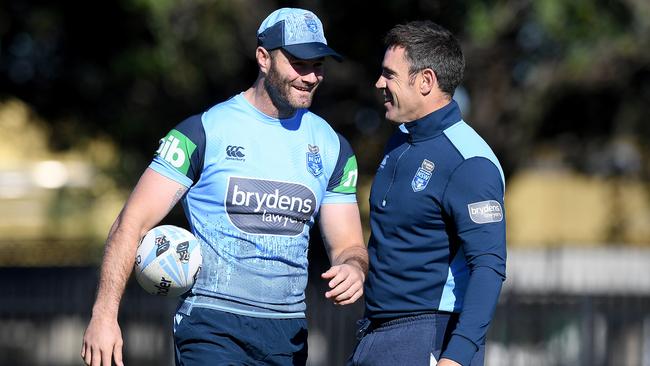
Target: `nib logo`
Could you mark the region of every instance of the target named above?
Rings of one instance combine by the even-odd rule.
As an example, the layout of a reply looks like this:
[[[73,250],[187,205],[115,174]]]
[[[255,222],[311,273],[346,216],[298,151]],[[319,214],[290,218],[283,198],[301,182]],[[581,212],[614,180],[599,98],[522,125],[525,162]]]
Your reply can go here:
[[[166,137],[160,140],[160,147],[155,153],[169,163],[180,172],[186,175],[190,165],[190,158],[197,146],[188,138],[180,132],[172,129]]]

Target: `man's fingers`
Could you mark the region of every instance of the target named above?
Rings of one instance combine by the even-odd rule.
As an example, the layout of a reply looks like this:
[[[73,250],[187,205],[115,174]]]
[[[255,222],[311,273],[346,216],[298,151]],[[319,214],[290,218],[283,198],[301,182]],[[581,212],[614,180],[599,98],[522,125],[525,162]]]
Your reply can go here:
[[[113,351],[115,364],[117,366],[123,366],[122,355],[122,343],[120,342],[118,343],[116,343],[116,344]]]
[[[334,299],[340,295],[344,290],[339,288],[335,288],[335,289],[328,291],[325,293],[325,297],[329,299],[333,299],[335,301]]]
[[[327,272],[323,273],[322,276],[325,279],[330,279],[328,286],[331,290],[325,293],[326,298],[330,298],[339,295],[342,290],[335,291],[338,285],[345,280],[346,276],[338,265],[330,268]]]
[[[92,345],[90,349],[91,355],[91,366],[101,366],[102,362],[102,354],[101,350],[97,347],[92,347]]]
[[[352,297],[346,300],[335,303],[338,305],[347,305],[355,303],[361,296],[363,293],[363,291],[357,291]]]
[[[348,278],[330,291],[326,292],[326,297],[332,299],[335,303],[339,303],[345,301],[354,297],[358,293],[356,292],[362,291],[363,287],[362,283],[359,281],[354,281]],[[361,296],[358,294],[357,298]]]
[[[349,300],[355,301],[362,295],[357,295],[357,291],[362,290],[363,282],[363,276],[360,276],[357,270],[348,265],[342,265],[340,266],[335,266],[322,275],[324,279],[325,277],[337,273],[329,282],[328,285],[331,290],[325,293],[326,298],[331,299],[336,304],[347,304]]]
[[[348,266],[336,266],[331,268],[328,272],[324,273],[329,275],[336,274],[329,277],[323,277],[325,278],[329,278],[331,279],[328,285],[332,289],[338,286],[345,281],[351,278],[353,273]]]
[[[338,296],[334,297],[334,301],[338,303],[340,303],[346,301],[350,299],[359,291],[360,287],[357,283],[352,283],[351,286],[347,287],[346,290],[339,294]]]
[[[336,276],[329,281],[328,286],[332,289],[334,289],[343,283],[348,278],[347,274],[346,274],[341,271],[336,275]]]
[[[348,290],[351,285],[350,281],[343,276],[337,276],[328,283],[328,284],[331,289],[330,291],[326,292],[326,298],[335,298],[339,296],[343,293]]]
[[[325,292],[325,297],[332,300],[335,305],[347,305],[353,303],[363,295],[363,285],[364,279],[363,275],[359,270],[352,266],[344,264],[330,268],[327,272],[323,273],[322,277],[330,280],[328,284],[330,291]]]
[[[112,366],[112,349],[110,350],[103,350],[101,353],[101,365],[108,366]]]
[[[330,279],[334,277],[338,274],[339,270],[339,267],[337,266],[333,266],[335,267],[332,267],[322,274],[321,277],[324,279]]]
[[[84,344],[84,346],[82,349],[82,356],[86,365],[91,365],[92,359],[92,354],[91,350],[88,345]]]

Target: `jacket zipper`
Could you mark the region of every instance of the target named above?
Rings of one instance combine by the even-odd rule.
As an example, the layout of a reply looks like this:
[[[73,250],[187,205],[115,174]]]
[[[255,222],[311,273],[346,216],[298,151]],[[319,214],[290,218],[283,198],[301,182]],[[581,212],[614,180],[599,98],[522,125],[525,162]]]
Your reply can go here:
[[[387,202],[386,201],[388,194],[389,194],[393,184],[395,180],[396,172],[397,168],[402,157],[410,148],[411,144],[407,144],[407,146],[405,150],[399,155],[395,164],[391,180],[388,186],[388,188],[384,195],[384,196],[380,206],[385,207]]]

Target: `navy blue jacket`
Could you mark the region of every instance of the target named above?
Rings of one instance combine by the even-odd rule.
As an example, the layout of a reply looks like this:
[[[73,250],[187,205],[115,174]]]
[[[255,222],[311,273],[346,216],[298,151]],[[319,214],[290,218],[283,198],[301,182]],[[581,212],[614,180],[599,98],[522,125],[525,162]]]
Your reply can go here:
[[[486,142],[469,126],[463,121],[458,105],[453,99],[448,105],[418,120],[401,125],[388,142],[383,159],[375,176],[370,195],[370,219],[372,233],[369,242],[370,269],[365,285],[366,316],[372,319],[391,318],[440,311],[460,313],[459,322],[442,356],[452,359],[464,365],[468,364],[479,346],[484,343],[488,326],[495,310],[502,283],[505,278],[506,244],[504,201],[505,180],[498,160]]]

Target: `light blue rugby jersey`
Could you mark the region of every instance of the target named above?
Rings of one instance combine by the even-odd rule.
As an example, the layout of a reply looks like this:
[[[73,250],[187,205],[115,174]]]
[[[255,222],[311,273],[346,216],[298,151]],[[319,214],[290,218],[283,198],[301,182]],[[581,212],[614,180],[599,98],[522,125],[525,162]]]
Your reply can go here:
[[[332,129],[326,121],[305,109],[299,110],[293,118],[280,120],[261,113],[239,94],[202,114],[183,121],[164,138],[149,168],[190,188],[181,201],[193,232],[202,242],[203,265],[195,286],[181,308],[190,309],[196,305],[245,315],[272,318],[287,318],[304,317],[304,293],[307,282],[307,259],[309,232],[321,204],[356,203],[357,162],[349,143]]]

